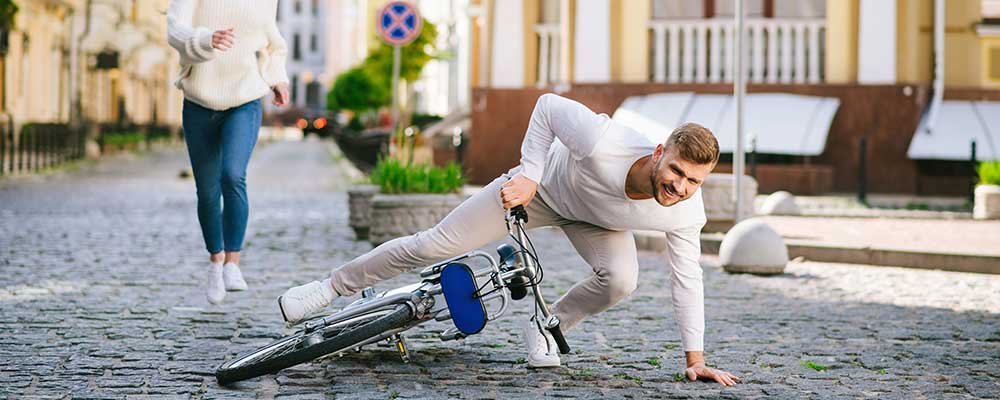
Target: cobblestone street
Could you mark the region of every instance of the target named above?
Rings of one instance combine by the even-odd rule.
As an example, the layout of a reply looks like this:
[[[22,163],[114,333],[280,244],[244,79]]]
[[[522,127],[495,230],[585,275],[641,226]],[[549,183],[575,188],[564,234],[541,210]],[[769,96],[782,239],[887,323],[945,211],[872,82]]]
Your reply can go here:
[[[764,277],[725,274],[714,257],[704,257],[708,364],[740,376],[744,383],[728,389],[714,383],[681,381],[684,360],[670,299],[668,273],[663,254],[641,252],[640,288],[621,304],[583,323],[567,336],[573,351],[558,369],[527,370],[516,322],[530,311],[526,302],[479,334],[461,342],[440,342],[436,335],[446,324],[428,323],[411,335],[412,363],[403,364],[392,348],[373,347],[338,359],[324,359],[229,387],[217,386],[213,372],[222,362],[284,333],[284,326],[274,299],[289,286],[323,278],[331,268],[370,249],[368,242],[356,242],[347,222],[346,188],[352,181],[325,141],[261,143],[256,150],[249,171],[250,222],[242,265],[251,291],[230,293],[221,307],[207,304],[202,287],[207,260],[197,222],[193,181],[177,177],[188,161],[182,149],[119,156],[51,175],[0,180],[0,395],[12,398],[198,398],[391,399],[415,398],[516,399],[549,396],[567,398],[828,398],[955,399],[1000,397],[1000,276],[793,261],[782,276]],[[531,235],[545,267],[545,289],[551,301],[590,271],[560,231],[540,230]],[[415,280],[413,273],[380,284],[385,289]]]

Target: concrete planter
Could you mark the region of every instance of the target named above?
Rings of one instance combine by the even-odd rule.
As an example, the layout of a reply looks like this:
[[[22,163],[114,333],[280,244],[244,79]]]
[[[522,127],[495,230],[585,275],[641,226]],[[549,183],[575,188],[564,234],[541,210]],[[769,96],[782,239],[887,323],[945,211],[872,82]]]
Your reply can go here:
[[[372,199],[371,216],[369,234],[369,241],[376,246],[393,239],[414,234],[432,227],[440,221],[450,212],[461,203],[462,197],[456,194],[400,194],[396,195],[376,194]]]
[[[374,195],[378,193],[380,187],[373,185],[356,185],[348,188],[349,206],[349,224],[355,232],[357,240],[363,240],[368,238],[371,215],[371,202]]]
[[[987,185],[983,184],[976,187],[974,194],[974,206],[973,215],[974,219],[1000,219],[1000,186],[996,185]]]
[[[701,188],[706,214],[708,221],[703,232],[726,231],[739,221],[734,221],[734,216],[736,205],[733,199],[733,192],[735,184],[734,176],[730,174],[712,173]],[[757,194],[757,183],[755,179],[749,176],[744,176],[742,199],[743,204],[742,209],[743,213],[738,220],[741,220],[752,217],[754,212],[754,200]]]

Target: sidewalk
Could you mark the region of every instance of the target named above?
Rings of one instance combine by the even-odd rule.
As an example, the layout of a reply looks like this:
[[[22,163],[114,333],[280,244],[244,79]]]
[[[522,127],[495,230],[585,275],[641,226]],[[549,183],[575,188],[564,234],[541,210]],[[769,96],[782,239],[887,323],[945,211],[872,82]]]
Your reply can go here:
[[[1000,274],[1000,221],[928,219],[865,218],[795,216],[759,216],[780,234],[788,244],[790,258],[802,257],[814,261],[907,267],[956,271]],[[660,250],[666,247],[657,234],[638,232],[637,243],[641,250]],[[702,233],[702,248],[704,253],[717,254],[724,233]]]

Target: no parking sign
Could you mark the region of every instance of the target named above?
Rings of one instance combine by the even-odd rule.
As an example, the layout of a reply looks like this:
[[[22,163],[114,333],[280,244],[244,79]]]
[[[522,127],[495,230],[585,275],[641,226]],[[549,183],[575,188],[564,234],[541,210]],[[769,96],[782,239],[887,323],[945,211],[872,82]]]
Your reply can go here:
[[[400,46],[409,44],[419,36],[422,25],[422,19],[417,9],[409,3],[404,1],[391,1],[381,8],[378,14],[377,21],[377,30],[380,37],[386,42],[392,45]]]

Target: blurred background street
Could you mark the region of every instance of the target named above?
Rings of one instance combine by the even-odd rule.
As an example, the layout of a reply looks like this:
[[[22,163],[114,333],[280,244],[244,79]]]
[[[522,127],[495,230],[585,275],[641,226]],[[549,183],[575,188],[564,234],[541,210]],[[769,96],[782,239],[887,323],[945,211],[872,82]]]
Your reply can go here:
[[[738,83],[735,0],[412,0],[424,21],[419,36],[401,50],[398,96],[392,99],[393,48],[377,37],[377,16],[385,0],[278,0],[277,27],[288,44],[289,105],[278,107],[263,97],[263,127],[247,173],[250,215],[242,266],[251,291],[232,294],[220,307],[207,304],[202,284],[206,259],[197,217],[195,188],[181,128],[182,92],[173,85],[180,72],[179,57],[166,41],[168,0],[0,0],[0,395],[12,398],[105,398],[140,397],[341,399],[551,397],[586,398],[999,398],[1000,371],[1000,0],[744,0],[742,59],[746,97],[734,96]],[[629,299],[578,327],[568,338],[574,350],[557,370],[528,371],[513,320],[529,312],[525,306],[462,343],[437,341],[446,324],[429,324],[413,336],[414,362],[406,365],[388,348],[317,361],[224,389],[213,376],[220,363],[286,332],[274,300],[288,287],[320,278],[331,269],[367,251],[387,233],[430,227],[379,227],[369,212],[373,192],[433,192],[430,185],[397,188],[371,174],[388,160],[400,161],[405,177],[461,172],[433,195],[466,196],[519,162],[522,139],[537,97],[558,92],[660,143],[683,122],[698,122],[716,133],[723,158],[702,188],[708,222],[701,236],[705,277],[707,362],[742,377],[745,384],[730,388],[682,379],[683,355],[672,310],[663,233],[634,232],[640,253],[640,287]],[[591,272],[560,231],[544,229],[532,236],[547,261],[545,289],[552,300]],[[737,225],[760,221],[776,238],[772,247],[740,247]],[[387,289],[416,279],[412,273],[378,285]],[[732,266],[766,268],[761,275],[736,273]],[[746,108],[741,125],[736,103]]]

